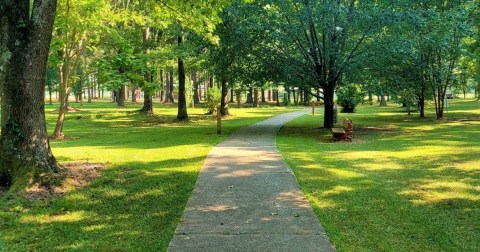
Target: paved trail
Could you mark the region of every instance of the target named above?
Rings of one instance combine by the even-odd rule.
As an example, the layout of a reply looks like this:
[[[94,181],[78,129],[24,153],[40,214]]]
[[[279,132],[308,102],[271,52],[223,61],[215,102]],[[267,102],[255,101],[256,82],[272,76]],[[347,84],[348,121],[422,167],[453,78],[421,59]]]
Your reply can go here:
[[[306,110],[281,115],[244,128],[233,134],[225,141],[213,148],[209,154],[201,171],[192,195],[188,202],[181,222],[177,228],[176,233],[169,245],[168,251],[335,251],[324,230],[304,195],[301,191],[294,175],[283,161],[276,149],[276,134],[283,124],[306,113]]]

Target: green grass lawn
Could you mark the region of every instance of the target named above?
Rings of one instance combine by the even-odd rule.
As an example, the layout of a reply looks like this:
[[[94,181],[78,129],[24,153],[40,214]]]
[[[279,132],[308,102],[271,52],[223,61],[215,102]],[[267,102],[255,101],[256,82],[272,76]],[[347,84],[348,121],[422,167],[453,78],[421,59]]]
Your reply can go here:
[[[333,243],[339,251],[480,251],[480,102],[455,100],[450,102],[446,121],[437,121],[430,107],[426,119],[419,118],[417,113],[408,117],[403,109],[394,105],[384,108],[376,106],[360,106],[355,114],[340,114],[339,119],[346,115],[354,121],[354,143],[332,142],[330,130],[319,129],[323,115],[307,115],[292,122],[283,128],[277,139],[277,143],[282,155],[294,171],[304,192],[312,204]]]
[[[0,251],[165,251],[179,221],[197,178],[198,173],[209,150],[226,136],[241,127],[287,111],[285,108],[239,109],[231,109],[232,115],[223,122],[223,136],[217,136],[215,117],[203,115],[205,108],[189,109],[190,122],[174,122],[176,107],[163,105],[155,110],[156,116],[144,116],[134,113],[142,104],[135,105],[127,104],[127,108],[116,108],[114,103],[97,102],[90,104],[86,103],[82,106],[72,103],[81,112],[68,114],[64,129],[67,140],[61,141],[52,140],[51,144],[54,154],[60,162],[66,163],[71,162],[109,163],[98,179],[82,189],[75,190],[55,199],[46,201],[39,200],[33,201],[18,199],[12,200],[0,199]],[[47,106],[48,130],[54,130],[56,114],[52,112],[57,106]]]

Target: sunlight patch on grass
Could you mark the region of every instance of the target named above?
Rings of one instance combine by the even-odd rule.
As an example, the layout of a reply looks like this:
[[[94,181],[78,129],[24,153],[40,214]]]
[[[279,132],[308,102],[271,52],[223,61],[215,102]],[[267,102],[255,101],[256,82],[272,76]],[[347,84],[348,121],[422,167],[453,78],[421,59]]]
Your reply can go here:
[[[321,117],[304,116],[289,123],[283,127],[277,139],[280,152],[294,172],[302,189],[309,200],[338,251],[480,251],[480,237],[478,233],[478,217],[480,213],[480,161],[478,157],[480,150],[480,122],[477,114],[480,110],[480,103],[471,101],[456,101],[451,103],[446,120],[435,120],[435,112],[429,107],[426,112],[428,118],[420,118],[416,115],[407,116],[403,108],[392,106],[387,108],[363,106],[358,106],[358,113],[339,115],[340,121],[343,116],[352,119],[354,123],[354,143],[332,143],[330,131],[316,129],[321,122]]]
[[[348,170],[331,168],[328,168],[327,171],[335,175],[336,177],[341,178],[357,178],[365,176],[361,173],[356,172]]]
[[[324,198],[321,199],[317,197],[312,196],[307,194],[306,196],[310,203],[315,206],[321,209],[334,209],[336,208],[338,204],[333,200],[324,199]]]
[[[339,194],[347,192],[350,192],[354,190],[352,187],[342,186],[335,186],[335,187],[331,189],[324,192],[323,191],[323,195],[330,195]]]
[[[96,225],[92,225],[85,227],[82,228],[82,230],[89,232],[93,231],[97,231],[107,229],[109,226],[105,224],[98,224]]]
[[[480,201],[480,186],[473,186],[469,184],[456,181],[447,181],[425,180],[422,185],[418,185],[413,188],[412,189],[400,192],[400,195],[406,195],[415,197],[411,201],[415,204],[435,204],[440,202],[444,202],[450,200],[461,200]]]

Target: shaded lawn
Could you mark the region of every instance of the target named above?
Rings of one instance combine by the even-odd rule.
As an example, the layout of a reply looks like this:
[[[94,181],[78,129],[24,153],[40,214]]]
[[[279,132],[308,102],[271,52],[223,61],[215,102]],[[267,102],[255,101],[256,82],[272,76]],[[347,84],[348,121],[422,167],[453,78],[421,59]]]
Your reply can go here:
[[[450,106],[446,121],[437,122],[431,109],[427,119],[418,118],[418,114],[409,116],[400,108],[394,106],[385,108],[361,106],[355,114],[339,114],[339,120],[344,116],[352,118],[354,125],[354,143],[332,143],[330,130],[318,129],[323,116],[305,116],[290,123],[282,130],[276,141],[283,156],[294,171],[303,190],[309,199],[332,241],[339,251],[480,251],[480,103],[472,101],[452,101]]]
[[[103,162],[108,164],[101,177],[86,187],[49,201],[31,201],[16,199],[8,201],[4,198],[0,199],[0,251],[48,251],[57,250],[80,251],[164,251],[167,247],[195,183],[200,168],[209,150],[226,136],[241,127],[287,111],[285,108],[242,109],[231,109],[233,115],[224,120],[223,129],[224,135],[217,137],[215,117],[204,115],[205,109],[189,109],[191,120],[187,122],[174,122],[176,107],[163,105],[155,110],[156,116],[142,116],[133,112],[142,105],[129,105],[125,108],[115,108],[113,103],[104,102],[76,106],[81,112],[68,114],[64,129],[68,139],[63,141],[50,140],[54,154],[60,162]],[[47,106],[48,129],[54,130],[56,114],[50,112],[58,106]]]

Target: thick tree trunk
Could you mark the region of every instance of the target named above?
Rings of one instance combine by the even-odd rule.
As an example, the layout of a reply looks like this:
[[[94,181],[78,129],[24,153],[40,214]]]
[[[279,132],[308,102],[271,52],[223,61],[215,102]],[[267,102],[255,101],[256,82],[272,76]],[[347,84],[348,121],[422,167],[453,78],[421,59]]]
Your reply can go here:
[[[235,92],[237,104],[237,108],[241,108],[241,96],[242,98],[241,93],[242,93],[241,90],[236,90]]]
[[[253,107],[256,108],[259,106],[259,92],[258,88],[254,88],[253,91],[254,92]]]
[[[220,111],[222,116],[224,116],[229,115],[229,111],[228,96],[228,89],[227,82],[223,79],[222,78],[221,85],[222,85],[221,90],[221,104]]]
[[[248,91],[246,99],[246,103],[253,103],[253,88],[250,87]]]
[[[324,118],[323,127],[326,128],[332,128],[334,123],[334,88],[326,87],[323,88],[324,100]]]
[[[380,97],[380,106],[387,106],[387,104],[385,94],[382,89]]]
[[[178,106],[177,119],[182,121],[184,120],[188,120],[188,117],[186,100],[185,73],[185,69],[184,62],[182,58],[178,58],[178,73],[179,83],[178,102]],[[179,45],[183,44],[183,37],[181,34],[178,38],[178,43]]]
[[[131,93],[131,102],[133,103],[137,103],[138,93],[138,88],[135,84],[132,88]]]
[[[261,102],[264,103],[266,102],[265,96],[265,92],[264,88],[261,88]]]
[[[3,54],[9,56],[6,62],[0,62],[0,66],[4,71],[0,76],[3,83],[1,96],[2,98],[0,152],[0,186],[13,186],[14,190],[19,190],[33,179],[35,183],[53,172],[58,171],[58,165],[51,151],[46,126],[44,100],[46,69],[56,7],[56,0],[40,0],[33,2],[33,10],[29,9],[31,1],[17,1],[0,2],[0,41]]]
[[[144,99],[143,108],[141,110],[142,113],[146,114],[153,115],[153,99],[152,95],[147,92],[145,92],[144,95]]]
[[[126,86],[124,85],[123,84],[117,92],[117,106],[122,107],[126,106],[125,105],[125,100]]]

